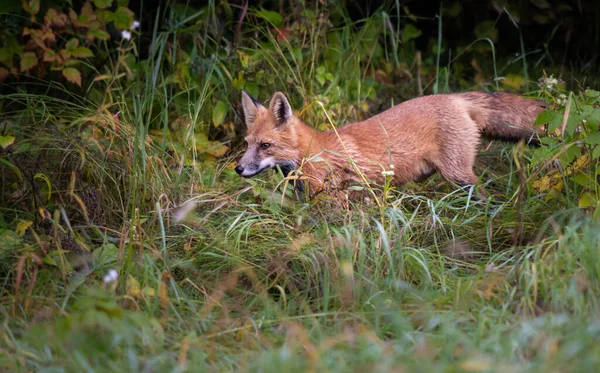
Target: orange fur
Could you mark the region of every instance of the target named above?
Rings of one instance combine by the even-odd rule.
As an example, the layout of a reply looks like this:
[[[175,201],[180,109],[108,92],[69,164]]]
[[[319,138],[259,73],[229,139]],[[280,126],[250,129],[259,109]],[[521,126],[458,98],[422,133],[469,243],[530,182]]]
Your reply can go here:
[[[330,184],[336,187],[346,181],[362,181],[361,172],[368,180],[378,183],[385,181],[381,171],[393,171],[393,182],[398,185],[426,177],[436,171],[441,173],[447,180],[461,186],[476,184],[477,178],[473,172],[473,166],[478,149],[481,135],[512,140],[534,138],[539,131],[533,128],[533,122],[544,107],[541,102],[512,94],[475,92],[424,96],[404,102],[366,120],[346,125],[334,131],[318,131],[306,125],[294,115],[286,97],[279,92],[274,95],[268,109],[244,92],[242,98],[248,133],[246,138],[248,148],[235,170],[242,176],[251,177],[265,169],[279,165],[286,171],[299,168],[312,193],[319,192]]]

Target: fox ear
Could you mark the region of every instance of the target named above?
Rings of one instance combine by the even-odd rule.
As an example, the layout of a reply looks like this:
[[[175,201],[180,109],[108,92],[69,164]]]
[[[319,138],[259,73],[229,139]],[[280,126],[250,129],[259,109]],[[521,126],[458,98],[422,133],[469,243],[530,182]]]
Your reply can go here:
[[[257,113],[260,108],[264,108],[262,104],[251,96],[246,90],[242,90],[242,105],[244,113],[246,125],[248,128],[252,126],[256,120],[257,117]]]
[[[285,95],[280,92],[275,93],[270,102],[269,109],[274,115],[280,124],[284,124],[291,118],[293,114],[292,109]]]

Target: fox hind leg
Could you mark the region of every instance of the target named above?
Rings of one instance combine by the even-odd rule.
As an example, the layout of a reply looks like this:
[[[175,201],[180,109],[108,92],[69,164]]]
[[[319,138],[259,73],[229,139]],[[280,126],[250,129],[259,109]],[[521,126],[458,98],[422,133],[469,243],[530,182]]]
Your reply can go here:
[[[465,189],[469,187],[477,184],[478,178],[473,172],[473,168],[478,147],[478,141],[474,141],[466,143],[454,142],[449,142],[446,143],[440,156],[433,162],[438,172],[440,172],[445,179]],[[484,192],[482,188],[478,186],[475,190],[477,197],[484,200],[489,196]],[[478,136],[475,138],[478,140]]]
[[[478,177],[474,173],[471,167],[467,167],[462,169],[450,168],[439,168],[439,172],[442,174],[445,179],[453,183],[466,190],[472,186],[475,186],[475,195],[480,199],[485,200],[489,197],[480,186],[477,186]]]

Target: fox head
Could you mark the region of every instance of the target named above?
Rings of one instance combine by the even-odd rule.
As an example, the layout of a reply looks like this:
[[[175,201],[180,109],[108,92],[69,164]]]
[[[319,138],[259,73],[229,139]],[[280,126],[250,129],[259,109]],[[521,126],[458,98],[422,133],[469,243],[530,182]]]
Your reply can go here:
[[[292,109],[285,95],[280,92],[274,94],[267,108],[249,95],[247,91],[242,91],[242,103],[247,131],[246,141],[247,149],[235,168],[236,173],[247,178],[253,177],[263,171],[279,165],[285,174],[297,167],[300,157],[296,127],[299,119],[294,116]]]

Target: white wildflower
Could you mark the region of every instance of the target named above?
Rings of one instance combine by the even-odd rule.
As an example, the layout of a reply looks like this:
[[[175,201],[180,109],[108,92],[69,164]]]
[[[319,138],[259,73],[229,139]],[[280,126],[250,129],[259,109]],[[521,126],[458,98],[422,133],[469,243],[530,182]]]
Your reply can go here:
[[[394,171],[392,170],[387,171],[383,170],[381,174],[385,177],[389,176],[393,176],[394,175]]]
[[[539,79],[539,82],[538,86],[543,89],[544,89],[548,92],[552,92],[561,81],[559,81],[556,77],[555,79],[552,75],[548,76],[545,74]]]
[[[110,269],[107,274],[103,277],[103,281],[105,284],[109,284],[117,281],[118,276],[118,272],[116,270],[112,269]]]
[[[130,31],[126,30],[122,30],[121,33],[122,38],[126,40],[131,40],[131,35],[132,35]]]
[[[546,81],[546,87],[549,91],[553,89],[556,84],[558,84],[558,80],[552,76],[550,76]]]
[[[567,96],[564,94],[560,94],[558,100],[557,98],[557,103],[561,106],[565,106],[567,103]]]
[[[135,19],[130,27],[130,30],[134,30],[140,27],[140,22],[136,20]]]

